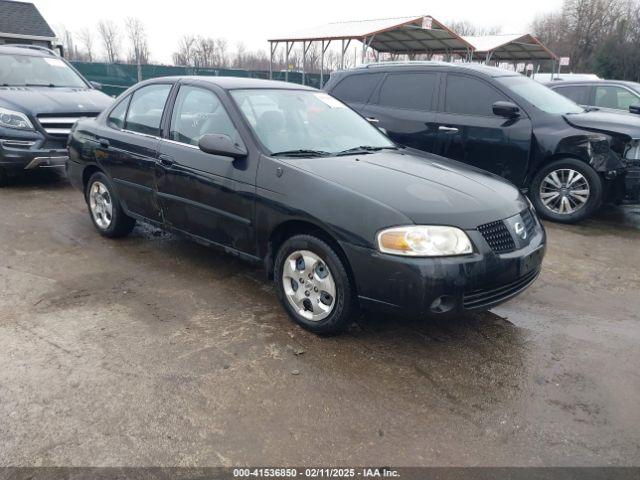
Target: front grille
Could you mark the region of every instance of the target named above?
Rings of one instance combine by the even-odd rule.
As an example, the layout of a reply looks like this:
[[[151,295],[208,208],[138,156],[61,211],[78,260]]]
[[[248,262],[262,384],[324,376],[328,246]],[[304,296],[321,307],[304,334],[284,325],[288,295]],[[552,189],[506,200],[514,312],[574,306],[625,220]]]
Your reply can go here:
[[[530,239],[535,232],[536,223],[533,215],[531,211],[527,209],[520,214],[524,224],[527,234],[527,238]]]
[[[514,251],[516,247],[514,240],[505,223],[501,220],[482,225],[478,227],[478,231],[482,234],[484,238],[492,250],[496,253],[504,253]]]
[[[521,292],[533,283],[539,274],[540,270],[534,270],[512,282],[501,286],[490,289],[480,289],[464,293],[463,299],[463,308],[469,310],[483,308],[503,302]]]
[[[60,138],[67,138],[74,123],[82,118],[93,118],[97,116],[97,113],[84,113],[80,114],[77,113],[73,114],[52,114],[40,115],[37,117],[40,124],[47,134],[53,137]]]

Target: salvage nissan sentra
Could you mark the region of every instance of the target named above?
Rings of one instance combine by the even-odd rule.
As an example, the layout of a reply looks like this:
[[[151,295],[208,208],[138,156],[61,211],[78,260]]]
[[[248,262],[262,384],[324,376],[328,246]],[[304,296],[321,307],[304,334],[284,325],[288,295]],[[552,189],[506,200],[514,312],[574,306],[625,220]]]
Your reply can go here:
[[[73,128],[69,143],[68,175],[74,185],[84,192],[92,221],[100,234],[113,238],[127,235],[139,219],[264,265],[288,314],[301,326],[316,333],[336,333],[346,328],[359,307],[422,315],[436,315],[488,309],[521,293],[538,278],[545,249],[545,233],[530,204],[514,186],[494,175],[438,156],[396,146],[377,128],[337,100],[323,92],[293,84],[251,79],[215,77],[174,77],[142,82],[122,94],[112,107],[95,119],[80,120]]]

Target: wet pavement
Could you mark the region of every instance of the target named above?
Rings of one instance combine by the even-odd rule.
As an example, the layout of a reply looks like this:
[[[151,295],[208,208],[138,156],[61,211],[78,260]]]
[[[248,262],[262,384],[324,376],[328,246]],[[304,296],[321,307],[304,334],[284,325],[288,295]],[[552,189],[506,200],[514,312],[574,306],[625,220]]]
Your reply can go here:
[[[382,465],[404,466],[549,465],[640,465],[640,208],[609,207],[581,226],[547,225],[550,245],[540,280],[523,295],[489,313],[448,320],[414,320],[365,314],[344,336],[322,339],[297,328],[284,314],[262,272],[234,258],[150,227],[138,226],[131,237],[114,242],[95,233],[80,194],[63,182],[46,176],[0,190],[0,466],[46,466]]]

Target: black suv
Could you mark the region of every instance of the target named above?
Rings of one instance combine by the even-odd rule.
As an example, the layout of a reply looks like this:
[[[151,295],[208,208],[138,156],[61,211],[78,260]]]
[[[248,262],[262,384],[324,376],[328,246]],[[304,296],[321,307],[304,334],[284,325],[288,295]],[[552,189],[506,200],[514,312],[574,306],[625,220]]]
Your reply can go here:
[[[376,64],[334,73],[325,88],[330,94],[347,103],[372,122],[385,130],[392,139],[401,144],[461,161],[501,175],[527,192],[540,215],[566,224],[587,218],[603,201],[638,202],[640,195],[640,118],[587,110],[544,86],[522,75],[500,69],[479,65],[430,62],[411,62],[399,64]]]
[[[614,113],[627,113],[640,114],[640,83],[612,80],[580,80],[570,81],[556,80],[554,81],[545,83],[546,86],[581,105],[593,107]]]
[[[71,127],[80,117],[95,117],[114,100],[98,90],[98,85],[89,83],[68,63],[52,51],[42,47],[17,46],[0,46],[0,186],[4,184],[9,175],[32,170],[41,167],[64,167],[67,156],[66,144]]]

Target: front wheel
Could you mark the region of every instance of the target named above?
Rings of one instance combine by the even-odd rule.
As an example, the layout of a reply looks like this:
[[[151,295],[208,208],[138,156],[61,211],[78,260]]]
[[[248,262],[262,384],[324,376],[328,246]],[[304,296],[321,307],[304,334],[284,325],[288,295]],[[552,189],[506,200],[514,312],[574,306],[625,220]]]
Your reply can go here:
[[[573,159],[563,159],[552,162],[541,169],[532,180],[529,196],[537,211],[543,218],[561,223],[576,223],[589,217],[601,204],[603,193],[602,180],[596,171],[589,165],[579,160]]]
[[[87,184],[86,191],[86,199],[90,215],[95,227],[101,235],[111,238],[118,238],[126,236],[131,232],[135,225],[135,220],[125,214],[116,195],[111,183],[107,177],[102,172],[97,172],[92,176]]]
[[[335,334],[341,332],[350,325],[355,308],[355,300],[351,280],[341,259],[329,245],[319,238],[309,235],[295,235],[283,243],[276,256],[274,268],[274,280],[277,293],[280,300],[287,312],[295,322],[311,332],[319,334]]]

